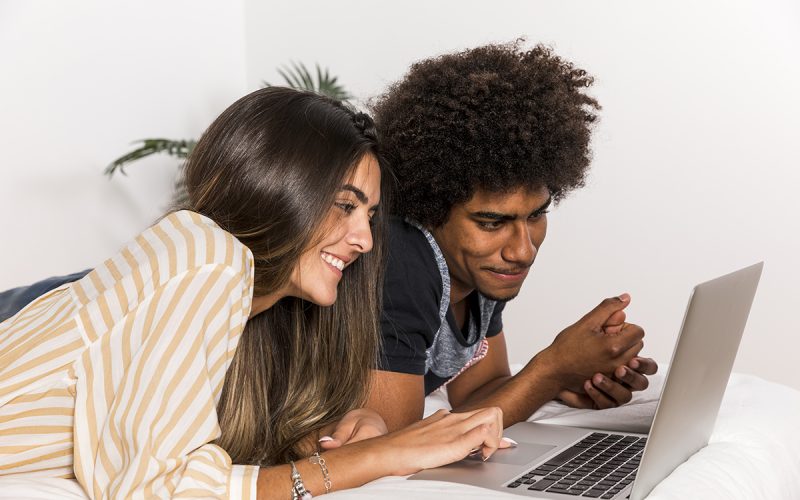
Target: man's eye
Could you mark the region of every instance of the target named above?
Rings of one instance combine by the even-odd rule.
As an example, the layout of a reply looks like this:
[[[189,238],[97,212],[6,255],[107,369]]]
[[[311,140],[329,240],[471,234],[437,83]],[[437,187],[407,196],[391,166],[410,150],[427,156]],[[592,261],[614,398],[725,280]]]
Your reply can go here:
[[[482,228],[486,230],[493,230],[498,229],[501,227],[502,223],[501,221],[477,221],[477,224]]]
[[[550,211],[548,210],[544,210],[533,214],[527,218],[531,221],[537,221],[540,219]]]
[[[335,206],[345,212],[345,214],[349,214],[353,212],[356,208],[356,205],[353,204],[348,202],[337,202],[336,201]]]

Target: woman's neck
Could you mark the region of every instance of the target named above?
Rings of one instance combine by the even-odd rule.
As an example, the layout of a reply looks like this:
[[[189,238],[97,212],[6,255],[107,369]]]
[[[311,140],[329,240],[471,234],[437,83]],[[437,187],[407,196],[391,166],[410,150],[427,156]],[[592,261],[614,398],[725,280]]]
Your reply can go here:
[[[258,314],[270,308],[281,299],[288,295],[282,290],[281,290],[262,296],[253,296],[252,301],[251,310],[248,319],[252,318]]]

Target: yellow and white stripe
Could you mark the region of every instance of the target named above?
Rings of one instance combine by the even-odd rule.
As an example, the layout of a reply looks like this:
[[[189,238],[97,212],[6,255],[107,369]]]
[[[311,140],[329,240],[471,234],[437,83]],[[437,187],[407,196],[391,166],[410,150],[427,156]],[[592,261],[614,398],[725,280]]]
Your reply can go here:
[[[233,465],[226,452],[212,443],[220,434],[216,410],[225,375],[250,311],[253,285],[253,258],[248,249],[211,220],[193,212],[181,211],[167,216],[81,280],[49,292],[0,325],[0,475],[76,478],[91,498],[255,498],[258,467]]]

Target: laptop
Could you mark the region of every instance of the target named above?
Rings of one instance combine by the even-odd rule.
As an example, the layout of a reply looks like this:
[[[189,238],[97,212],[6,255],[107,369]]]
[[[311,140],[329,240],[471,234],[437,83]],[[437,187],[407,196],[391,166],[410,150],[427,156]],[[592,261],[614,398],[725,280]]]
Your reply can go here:
[[[523,422],[506,429],[505,434],[519,443],[518,447],[498,451],[485,463],[479,457],[469,458],[447,466],[423,471],[410,477],[411,480],[437,480],[468,484],[529,497],[559,499],[592,498],[641,500],[679,465],[707,444],[715,422],[754,297],[763,266],[761,262],[696,286],[691,295],[649,434],[641,434]]]

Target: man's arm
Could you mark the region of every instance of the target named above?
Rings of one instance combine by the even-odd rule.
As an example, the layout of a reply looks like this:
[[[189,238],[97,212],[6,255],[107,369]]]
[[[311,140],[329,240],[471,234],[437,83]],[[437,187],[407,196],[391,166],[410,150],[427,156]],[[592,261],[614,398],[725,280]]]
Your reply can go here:
[[[560,333],[549,347],[538,354],[515,376],[510,375],[503,332],[489,339],[489,351],[482,361],[471,367],[448,385],[448,394],[453,408],[460,411],[485,406],[497,406],[502,409],[506,426],[526,419],[541,406],[566,390],[584,393],[593,401],[609,400],[608,395],[617,401],[630,400],[630,391],[619,382],[601,374],[611,374],[633,360],[642,346],[643,330],[638,326],[625,323],[609,335],[603,328],[626,307],[630,299],[626,296],[606,300],[576,323]]]
[[[515,377],[511,376],[507,355],[506,344],[503,332],[488,339],[489,349],[487,355],[482,361],[471,367],[448,385],[448,395],[450,403],[457,412],[485,406],[497,406],[503,409],[505,427],[527,419],[544,404],[557,397],[570,406],[585,408],[608,408],[627,403],[631,398],[631,391],[644,390],[649,384],[645,376],[656,372],[657,366],[652,359],[635,357],[628,363],[634,365],[640,372],[623,366],[616,369],[614,381],[603,374],[595,374],[588,385],[584,385],[584,393],[562,390],[553,395],[552,388],[536,381],[547,376],[537,376],[536,369],[532,366],[529,373]]]
[[[542,405],[555,398],[561,389],[560,384],[545,372],[539,364],[532,361],[517,376],[511,376],[507,355],[507,350],[504,334],[502,332],[488,339],[489,347],[486,357],[460,375],[447,386],[449,401],[455,411],[463,411],[485,406],[499,406],[503,411],[504,427],[525,420]]]
[[[424,385],[424,376],[418,375],[379,370],[373,370],[369,397],[366,406],[378,412],[384,420],[390,433],[419,421],[423,417],[425,392]]]
[[[602,329],[615,312],[626,307],[630,299],[608,298],[591,312],[559,334],[550,346],[538,354],[515,376],[510,375],[503,332],[490,338],[489,351],[484,359],[464,372],[447,386],[451,405],[458,411],[495,405],[503,409],[505,426],[527,419],[534,411],[566,390],[582,393],[585,382],[599,373],[610,373],[622,366],[633,362],[642,346],[643,330],[638,326],[626,323],[610,336]],[[424,408],[424,376],[375,370],[367,407],[374,409],[384,418],[391,432],[421,419]],[[593,393],[601,393],[594,389],[586,392],[594,399]]]

